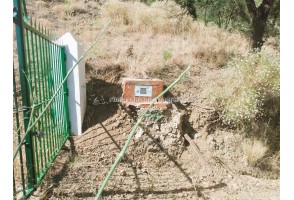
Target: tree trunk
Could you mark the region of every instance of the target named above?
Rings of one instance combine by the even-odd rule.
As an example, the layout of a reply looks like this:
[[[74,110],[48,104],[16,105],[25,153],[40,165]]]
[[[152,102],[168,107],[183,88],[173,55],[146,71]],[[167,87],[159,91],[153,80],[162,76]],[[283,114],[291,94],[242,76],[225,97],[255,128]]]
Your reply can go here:
[[[254,0],[246,0],[246,2],[248,10],[252,17],[252,30],[252,49],[256,50],[260,50],[265,41],[263,37],[264,35],[267,19],[270,12],[271,7],[273,4],[274,0],[263,0],[259,7],[257,8]]]
[[[205,5],[204,18],[205,25],[207,25],[207,5]]]
[[[264,35],[266,24],[266,20],[262,19],[261,17],[257,15],[258,16],[253,16],[252,21],[252,29],[253,27],[252,34],[252,49],[256,49],[260,50],[263,45],[265,41],[263,37]]]

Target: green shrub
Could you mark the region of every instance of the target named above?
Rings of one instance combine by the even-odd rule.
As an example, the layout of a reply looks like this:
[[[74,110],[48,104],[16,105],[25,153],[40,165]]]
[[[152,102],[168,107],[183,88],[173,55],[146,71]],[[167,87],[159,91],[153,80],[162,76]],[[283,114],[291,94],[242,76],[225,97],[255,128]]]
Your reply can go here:
[[[263,50],[263,51],[256,53],[252,53],[242,59],[235,59],[228,64],[228,67],[222,70],[220,79],[210,86],[208,96],[211,101],[221,112],[222,121],[227,124],[242,125],[260,120],[264,121],[269,119],[273,122],[279,120],[279,102],[280,91],[279,62],[279,57],[272,52]]]
[[[171,51],[167,50],[164,50],[163,53],[163,57],[165,61],[166,61],[172,58],[173,55]]]
[[[149,111],[147,114],[146,112],[146,117],[152,120],[157,121],[163,117],[163,115],[162,115],[156,110],[153,110]]]

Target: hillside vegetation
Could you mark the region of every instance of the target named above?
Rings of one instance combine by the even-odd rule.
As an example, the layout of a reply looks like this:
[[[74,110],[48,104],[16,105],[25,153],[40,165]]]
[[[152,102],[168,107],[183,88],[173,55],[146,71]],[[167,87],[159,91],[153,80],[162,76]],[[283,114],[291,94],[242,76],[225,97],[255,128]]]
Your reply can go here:
[[[262,143],[268,151],[264,152],[264,156],[271,156],[279,150],[279,52],[275,38],[269,38],[259,53],[250,52],[250,42],[248,37],[236,30],[227,31],[212,24],[205,25],[201,20],[193,20],[192,16],[185,12],[181,6],[172,1],[163,1],[155,2],[150,5],[138,2],[129,1],[123,2],[116,0],[109,0],[102,4],[91,1],[85,4],[74,0],[70,0],[63,4],[55,5],[51,11],[54,16],[60,20],[60,25],[55,24],[62,33],[62,23],[75,34],[79,40],[87,47],[93,43],[102,27],[110,22],[110,26],[98,47],[94,49],[87,62],[97,66],[92,73],[97,74],[103,69],[117,67],[123,70],[123,76],[142,78],[161,78],[168,84],[173,75],[191,63],[193,67],[190,78],[181,85],[179,90],[190,88],[186,95],[195,96],[198,90],[218,112],[219,119],[223,127],[236,129]],[[83,17],[89,13],[92,20],[88,21]],[[185,95],[180,92],[175,91],[176,94]]]
[[[193,64],[188,76],[171,91],[171,95],[181,99],[187,99],[192,100],[181,104],[191,128],[207,137],[220,137],[224,138],[236,135],[241,138],[228,152],[231,156],[228,160],[232,166],[236,166],[235,171],[242,173],[243,167],[255,172],[256,177],[269,178],[279,178],[280,124],[280,76],[279,43],[276,37],[269,37],[259,52],[251,51],[251,44],[250,37],[239,29],[230,28],[225,29],[221,26],[194,18],[179,5],[173,1],[160,1],[143,3],[136,1],[127,1],[109,0],[102,3],[91,1],[84,3],[74,0],[68,0],[64,3],[55,1],[36,1],[33,5],[28,6],[29,12],[42,23],[59,34],[71,32],[77,40],[81,42],[86,49],[94,42],[104,26],[110,22],[110,24],[98,45],[93,50],[86,61],[86,70],[88,107],[84,124],[84,130],[91,132],[95,125],[92,117],[99,116],[99,110],[93,109],[93,101],[95,97],[102,94],[110,95],[118,95],[122,77],[145,78],[161,78],[168,86],[188,64]],[[103,88],[98,88],[98,84],[102,84]],[[210,156],[210,150],[205,149]],[[235,153],[240,152],[237,157]]]

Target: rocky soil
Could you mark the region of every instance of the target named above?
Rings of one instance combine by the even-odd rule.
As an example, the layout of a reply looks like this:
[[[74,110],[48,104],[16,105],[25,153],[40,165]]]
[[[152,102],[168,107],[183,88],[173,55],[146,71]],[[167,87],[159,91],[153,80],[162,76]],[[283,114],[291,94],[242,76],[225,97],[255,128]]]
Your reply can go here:
[[[168,109],[162,110],[154,109],[142,123],[132,141],[125,156],[111,178],[103,194],[103,199],[222,199],[279,199],[279,173],[274,171],[250,166],[246,163],[240,146],[244,136],[235,130],[225,130],[218,126],[214,110],[210,108],[200,101],[182,104],[178,102],[170,105]],[[130,131],[142,109],[106,101],[108,97],[121,95],[120,74],[102,70],[99,76],[87,73],[88,85],[92,85],[92,92],[88,94],[88,105],[84,123],[84,132],[82,136],[70,138],[49,171],[39,189],[31,198],[36,199],[93,199],[100,185],[125,142]],[[202,153],[201,158],[197,155],[190,144],[184,139],[183,134],[189,135]],[[114,81],[108,82],[101,77],[110,77]],[[99,95],[105,97],[100,101],[96,100]]]
[[[174,111],[175,115],[169,115],[171,120],[162,123],[161,130],[170,130],[162,132],[151,132],[158,127],[159,122],[150,123],[153,120],[147,119],[139,129],[130,146],[125,157],[116,170],[104,192],[103,199],[245,199],[279,199],[279,180],[263,179],[257,178],[250,174],[250,168],[244,163],[238,144],[242,139],[240,135],[228,132],[219,132],[214,135],[205,136],[205,133],[195,133],[193,141],[197,144],[208,164],[203,163],[188,143],[184,141],[182,134],[190,130],[180,129],[183,125],[179,121],[180,112]],[[58,157],[39,190],[32,198],[47,199],[93,199],[101,183],[124,143],[134,123],[133,115],[120,104],[117,110],[110,118],[87,129],[82,136],[73,138],[67,144]],[[178,128],[166,128],[167,124],[174,127]],[[95,107],[99,111],[99,106]],[[251,170],[257,172],[258,170]]]

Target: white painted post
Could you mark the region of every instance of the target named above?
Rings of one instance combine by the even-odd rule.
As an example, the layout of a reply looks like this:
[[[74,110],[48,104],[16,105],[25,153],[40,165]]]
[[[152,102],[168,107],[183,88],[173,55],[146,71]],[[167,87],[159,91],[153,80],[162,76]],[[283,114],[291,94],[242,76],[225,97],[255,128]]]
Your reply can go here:
[[[68,97],[69,113],[71,128],[71,135],[82,135],[82,125],[86,109],[86,92],[85,69],[85,63],[84,58],[75,68],[69,76],[67,80],[68,92]],[[66,33],[61,37],[57,40],[59,44],[65,46],[66,60],[66,67],[67,71],[72,67],[83,54],[84,52],[82,45],[80,45],[70,33]]]

